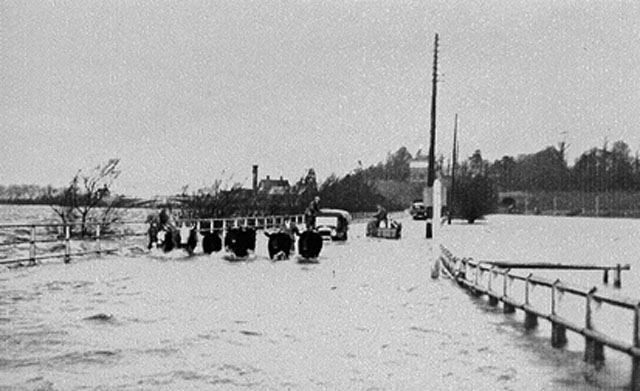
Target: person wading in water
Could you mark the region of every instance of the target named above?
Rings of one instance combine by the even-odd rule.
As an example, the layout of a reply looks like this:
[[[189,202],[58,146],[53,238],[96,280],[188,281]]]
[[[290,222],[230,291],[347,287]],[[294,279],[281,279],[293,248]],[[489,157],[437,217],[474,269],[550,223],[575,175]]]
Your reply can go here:
[[[315,229],[315,225],[316,217],[317,213],[320,211],[319,207],[320,197],[316,195],[314,198],[306,209],[304,214],[305,218],[305,225],[307,230],[311,230]]]

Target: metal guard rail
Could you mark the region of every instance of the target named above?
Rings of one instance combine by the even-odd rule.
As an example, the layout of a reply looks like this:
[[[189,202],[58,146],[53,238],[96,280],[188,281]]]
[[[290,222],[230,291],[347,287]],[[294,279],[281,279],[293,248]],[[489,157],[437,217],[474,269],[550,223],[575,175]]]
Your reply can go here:
[[[640,301],[609,293],[598,293],[596,287],[588,289],[564,283],[558,279],[554,281],[531,274],[524,276],[511,273],[511,269],[465,258],[456,257],[447,249],[440,245],[442,255],[438,260],[447,272],[459,284],[479,296],[488,295],[490,306],[502,301],[504,313],[514,313],[516,308],[525,312],[525,328],[537,328],[537,318],[543,318],[552,323],[552,346],[559,348],[567,345],[566,330],[568,329],[585,337],[585,345],[584,360],[590,363],[604,362],[604,346],[629,355],[632,359],[631,390],[640,391]],[[627,310],[632,310],[634,319],[633,328],[632,343],[621,341],[594,329],[592,319],[592,306],[594,302],[607,304]],[[566,293],[585,298],[585,325],[579,325],[557,314],[556,309],[557,293]],[[530,288],[537,285],[546,287],[551,289],[551,314],[535,307],[529,301]],[[525,283],[525,302],[518,301],[509,295],[509,287],[516,279]],[[493,276],[502,274],[503,282],[502,294],[492,288]],[[487,285],[479,283],[479,276],[486,272],[490,273]],[[586,269],[622,269],[619,265],[615,267],[589,267]],[[468,279],[470,269],[474,269],[474,281]],[[629,266],[625,265],[624,270],[629,270]]]

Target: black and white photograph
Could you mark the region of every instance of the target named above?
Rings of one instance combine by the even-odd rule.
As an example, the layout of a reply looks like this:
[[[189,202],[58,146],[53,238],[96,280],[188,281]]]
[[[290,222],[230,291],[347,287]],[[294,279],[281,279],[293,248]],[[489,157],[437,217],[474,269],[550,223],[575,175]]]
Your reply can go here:
[[[0,0],[0,391],[135,390],[459,390],[640,391],[640,1],[625,0]]]

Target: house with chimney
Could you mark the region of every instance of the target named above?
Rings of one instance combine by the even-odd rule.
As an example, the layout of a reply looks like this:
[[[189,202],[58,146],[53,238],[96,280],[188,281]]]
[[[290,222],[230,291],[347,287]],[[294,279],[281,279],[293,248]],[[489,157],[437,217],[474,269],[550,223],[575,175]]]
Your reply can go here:
[[[260,193],[266,193],[270,195],[279,195],[284,194],[289,191],[291,187],[288,180],[284,179],[281,175],[279,179],[271,179],[268,174],[265,179],[260,180],[256,190]]]
[[[271,195],[281,195],[287,193],[291,188],[289,181],[284,179],[281,175],[279,179],[272,179],[268,174],[265,179],[258,180],[258,165],[253,165],[252,170],[252,189],[254,194],[259,193]]]

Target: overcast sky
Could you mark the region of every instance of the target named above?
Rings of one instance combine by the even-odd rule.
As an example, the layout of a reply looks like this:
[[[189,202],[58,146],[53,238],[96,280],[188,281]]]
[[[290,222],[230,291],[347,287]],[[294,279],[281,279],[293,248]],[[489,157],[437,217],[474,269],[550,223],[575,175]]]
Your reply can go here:
[[[608,141],[624,140],[634,152],[640,149],[640,1],[397,1],[311,1],[44,1],[0,0],[0,184],[65,185],[79,169],[89,169],[114,157],[121,158],[122,174],[113,189],[128,195],[176,194],[184,184],[195,190],[221,179],[227,186],[239,181],[250,187],[252,164],[259,164],[260,175],[297,180],[313,167],[322,181],[332,173],[342,176],[362,163],[365,167],[385,160],[388,154],[405,145],[413,155],[420,146],[428,147],[434,35],[440,35],[437,123],[437,153],[449,157],[455,116],[458,112],[462,159],[479,149],[487,160],[539,151],[567,139],[570,165],[584,151]]]

